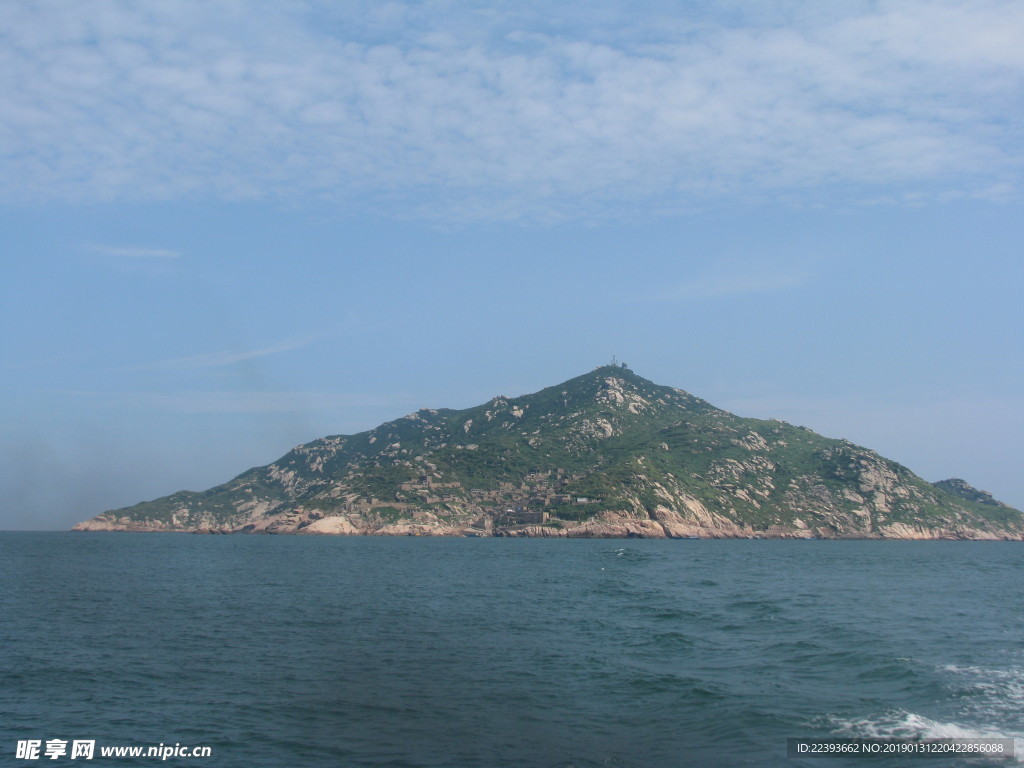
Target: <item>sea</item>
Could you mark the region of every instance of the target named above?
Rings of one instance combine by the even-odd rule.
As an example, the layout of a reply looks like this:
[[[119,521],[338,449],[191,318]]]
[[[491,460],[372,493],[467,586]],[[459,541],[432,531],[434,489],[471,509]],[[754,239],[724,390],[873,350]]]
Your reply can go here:
[[[1019,765],[1024,759],[1024,545],[1018,542],[420,538],[8,532],[0,535],[0,765],[161,765],[239,768],[647,768],[767,766],[805,767]],[[915,740],[934,738],[1014,739],[1017,758],[788,757],[787,740],[837,737]],[[162,758],[110,752],[134,747],[161,749]]]

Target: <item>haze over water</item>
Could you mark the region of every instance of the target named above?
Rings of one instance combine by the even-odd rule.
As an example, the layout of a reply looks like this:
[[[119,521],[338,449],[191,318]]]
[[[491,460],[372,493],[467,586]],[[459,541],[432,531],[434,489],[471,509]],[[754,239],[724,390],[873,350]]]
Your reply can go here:
[[[1024,585],[1019,577],[1024,549],[1001,542],[517,540],[0,533],[1,610],[4,617],[0,677],[0,748],[12,758],[17,739],[95,739],[98,743],[211,745],[213,758],[177,764],[258,768],[347,766],[486,768],[597,766],[812,766],[829,762],[786,759],[786,737],[831,735],[1024,737]],[[929,759],[934,768],[961,763]]]

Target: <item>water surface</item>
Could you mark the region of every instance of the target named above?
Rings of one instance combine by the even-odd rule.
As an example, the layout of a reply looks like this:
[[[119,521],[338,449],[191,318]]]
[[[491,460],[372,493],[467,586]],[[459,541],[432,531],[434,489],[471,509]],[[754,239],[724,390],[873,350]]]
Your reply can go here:
[[[86,738],[102,743],[211,745],[213,757],[162,763],[257,768],[340,766],[482,768],[742,766],[888,766],[897,762],[786,759],[786,737],[842,735],[917,737],[948,736],[1024,737],[1024,545],[1009,542],[551,540],[122,534],[0,533],[0,750],[13,759],[17,739]],[[932,758],[916,765],[938,768],[964,763]],[[81,764],[64,757],[36,765]]]

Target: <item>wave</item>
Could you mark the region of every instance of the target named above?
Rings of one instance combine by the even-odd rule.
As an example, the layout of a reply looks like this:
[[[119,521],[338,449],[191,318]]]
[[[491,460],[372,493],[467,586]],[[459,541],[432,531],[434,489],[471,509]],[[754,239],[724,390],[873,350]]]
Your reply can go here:
[[[1013,739],[1015,762],[1024,764],[1024,733],[1007,731],[1002,729],[951,722],[938,721],[919,714],[902,710],[894,710],[874,717],[844,719],[836,717],[829,718],[837,735],[867,738],[924,740],[929,739]]]

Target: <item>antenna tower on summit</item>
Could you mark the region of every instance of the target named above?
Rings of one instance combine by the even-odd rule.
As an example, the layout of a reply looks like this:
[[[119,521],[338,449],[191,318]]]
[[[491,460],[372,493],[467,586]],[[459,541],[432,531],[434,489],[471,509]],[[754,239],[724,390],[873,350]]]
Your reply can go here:
[[[617,357],[613,354],[610,365],[613,367],[618,367]]]

